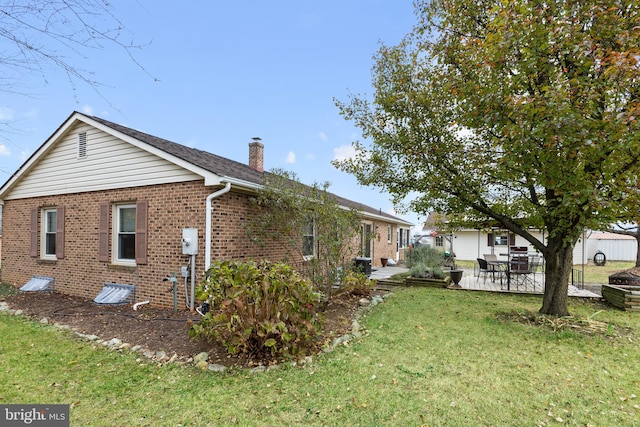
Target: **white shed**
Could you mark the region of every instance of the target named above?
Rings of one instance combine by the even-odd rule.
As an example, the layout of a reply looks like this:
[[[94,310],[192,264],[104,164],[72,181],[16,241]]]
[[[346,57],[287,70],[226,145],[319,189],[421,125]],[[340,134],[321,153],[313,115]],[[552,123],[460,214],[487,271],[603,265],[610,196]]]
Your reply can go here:
[[[637,254],[637,244],[636,240],[633,236],[604,232],[594,232],[588,235],[586,251],[588,260],[592,260],[595,253],[599,251],[605,254],[607,261],[635,261]]]

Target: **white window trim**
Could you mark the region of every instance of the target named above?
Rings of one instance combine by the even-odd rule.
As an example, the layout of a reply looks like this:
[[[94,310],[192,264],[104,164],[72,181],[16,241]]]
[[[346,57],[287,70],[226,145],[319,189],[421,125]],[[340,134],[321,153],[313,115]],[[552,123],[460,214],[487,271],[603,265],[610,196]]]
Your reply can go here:
[[[122,209],[131,208],[136,209],[136,203],[129,203],[125,204],[114,204],[113,209],[112,216],[114,220],[112,222],[112,263],[116,265],[131,266],[136,266],[136,262],[135,255],[133,259],[120,259],[118,256],[120,251],[119,244],[119,238],[120,210]],[[135,236],[135,228],[133,233]]]
[[[359,255],[364,257],[366,253],[366,249],[369,249],[371,255],[373,251],[373,243],[371,239],[375,236],[376,231],[374,227],[374,221],[361,221],[360,230],[360,242]],[[367,239],[366,232],[367,226],[371,227],[370,228],[370,232],[369,239]]]
[[[57,260],[55,250],[53,254],[46,254],[46,239],[47,233],[52,231],[47,230],[47,215],[50,213],[55,213],[57,216],[57,209],[54,207],[50,208],[45,208],[41,209],[41,222],[40,245],[40,255],[41,259],[50,260]],[[53,232],[52,232],[54,240],[56,239],[57,228],[57,217],[56,220],[53,224]]]
[[[312,233],[311,235],[313,239],[312,248],[312,254],[306,255],[303,252],[303,259],[304,261],[308,261],[316,257],[317,255],[316,243],[317,241],[317,233],[315,221],[312,217],[311,219],[312,223]],[[304,238],[308,236],[310,236],[304,232],[307,230],[303,230],[302,236],[303,238],[303,251],[304,249]]]
[[[405,248],[407,246],[406,243],[408,239],[408,233],[409,233],[408,229],[406,229],[402,227],[398,227],[397,234],[398,244],[398,248],[401,249]]]

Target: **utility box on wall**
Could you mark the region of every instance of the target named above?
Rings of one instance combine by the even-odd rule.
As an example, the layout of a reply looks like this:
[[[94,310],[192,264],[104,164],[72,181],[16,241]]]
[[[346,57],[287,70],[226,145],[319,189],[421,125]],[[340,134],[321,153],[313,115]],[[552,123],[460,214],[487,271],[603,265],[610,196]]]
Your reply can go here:
[[[185,255],[197,255],[198,251],[198,230],[195,228],[184,228],[182,235],[182,253]]]

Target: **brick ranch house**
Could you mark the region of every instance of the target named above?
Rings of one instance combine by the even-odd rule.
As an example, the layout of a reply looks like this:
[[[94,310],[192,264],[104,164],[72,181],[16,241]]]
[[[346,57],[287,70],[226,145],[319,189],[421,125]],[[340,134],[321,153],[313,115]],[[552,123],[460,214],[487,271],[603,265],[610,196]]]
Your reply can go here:
[[[2,282],[19,288],[36,276],[52,278],[56,292],[94,299],[107,283],[134,285],[135,302],[150,300],[152,305],[168,307],[173,306],[173,295],[164,279],[175,273],[181,283],[181,268],[191,262],[196,283],[213,260],[284,259],[284,248],[275,245],[262,247],[252,243],[247,234],[247,222],[258,212],[249,200],[263,184],[263,145],[257,141],[249,143],[249,163],[244,164],[166,140],[95,117],[74,111],[0,189],[0,206],[3,215]],[[362,254],[371,258],[374,266],[380,266],[381,258],[404,259],[404,248],[408,246],[411,223],[367,206],[336,196],[340,205],[357,209],[361,216],[363,233],[375,233],[373,239],[366,239]],[[183,255],[183,239],[192,237],[191,247],[197,255]]]

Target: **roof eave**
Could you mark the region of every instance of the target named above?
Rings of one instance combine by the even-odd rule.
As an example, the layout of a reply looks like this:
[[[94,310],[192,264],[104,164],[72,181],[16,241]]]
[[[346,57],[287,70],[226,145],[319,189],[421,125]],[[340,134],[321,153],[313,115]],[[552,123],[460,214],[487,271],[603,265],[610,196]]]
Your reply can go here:
[[[371,213],[363,211],[359,211],[363,218],[369,219],[380,220],[385,222],[389,222],[397,224],[405,225],[406,226],[413,227],[414,225],[413,223],[397,218],[393,218],[386,216]]]

